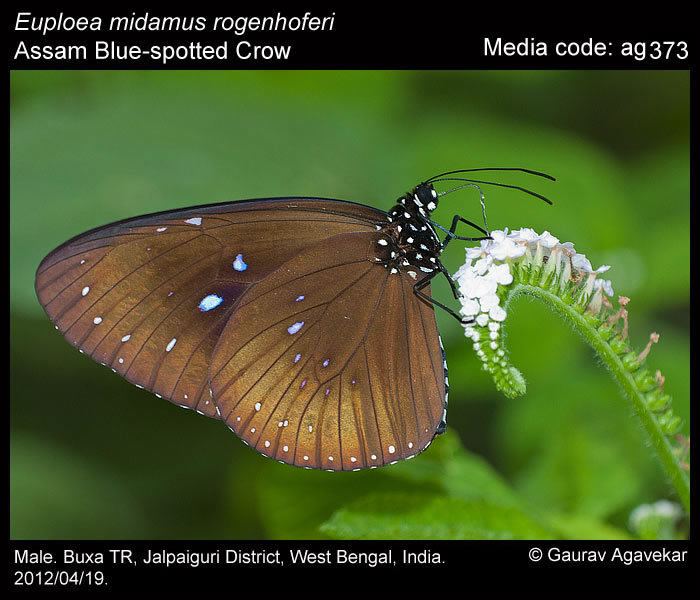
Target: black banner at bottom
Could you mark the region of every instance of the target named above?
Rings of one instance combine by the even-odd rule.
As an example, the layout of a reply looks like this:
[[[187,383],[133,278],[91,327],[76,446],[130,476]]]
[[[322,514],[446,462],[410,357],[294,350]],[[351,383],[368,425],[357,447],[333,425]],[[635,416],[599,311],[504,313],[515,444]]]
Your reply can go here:
[[[225,584],[247,571],[278,571],[318,569],[395,570],[420,569],[438,572],[457,571],[468,565],[470,570],[508,564],[508,569],[525,570],[548,568],[628,568],[689,567],[690,543],[676,541],[660,542],[480,541],[195,541],[11,541],[9,562],[10,588],[17,590],[37,588],[111,590],[125,589],[146,584],[173,588],[206,583],[207,587]]]

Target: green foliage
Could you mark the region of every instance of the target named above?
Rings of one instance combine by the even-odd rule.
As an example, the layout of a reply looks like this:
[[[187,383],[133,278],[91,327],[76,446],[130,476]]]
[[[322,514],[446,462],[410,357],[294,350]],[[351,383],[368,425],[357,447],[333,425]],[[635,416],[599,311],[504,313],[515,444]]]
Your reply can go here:
[[[512,360],[528,378],[527,396],[509,401],[496,392],[456,322],[437,314],[450,368],[450,437],[440,439],[414,460],[365,473],[329,474],[285,467],[255,455],[218,422],[197,417],[137,389],[72,350],[48,324],[33,294],[33,275],[42,256],[71,236],[113,220],[160,210],[238,198],[299,194],[347,198],[385,208],[417,180],[445,169],[475,166],[527,166],[556,174],[557,184],[515,176],[506,180],[538,189],[556,200],[553,208],[508,190],[487,190],[489,226],[547,229],[589,251],[596,262],[610,264],[616,292],[631,297],[631,346],[642,347],[650,330],[662,334],[650,362],[667,376],[666,388],[687,437],[689,418],[689,147],[689,78],[686,71],[573,72],[46,72],[28,71],[11,76],[11,308],[12,536],[46,537],[205,538],[400,536],[619,538],[643,534],[628,529],[630,511],[651,499],[671,498],[673,493],[629,409],[585,345],[541,305],[520,300],[509,318],[508,342]],[[478,221],[477,197],[464,191],[441,201],[438,219],[446,225],[455,211]],[[464,261],[462,246],[453,242],[444,258],[452,272]],[[437,282],[435,295],[451,303],[447,284]]]
[[[533,261],[528,259],[528,254],[508,267],[513,275],[511,284],[501,286],[499,292],[507,308],[512,300],[522,296],[528,296],[540,300],[575,331],[588,344],[619,386],[622,393],[639,419],[668,477],[685,508],[689,512],[689,467],[682,443],[673,437],[681,429],[682,419],[673,413],[670,396],[665,392],[665,378],[658,369],[653,376],[644,364],[653,344],[658,343],[659,335],[653,332],[644,351],[637,353],[631,347],[628,340],[628,298],[619,297],[617,308],[599,290],[594,294],[587,292],[593,289],[593,275],[588,276],[589,287],[584,280],[572,285],[569,268],[570,258],[564,258],[565,274],[559,277],[553,263],[562,264],[554,249],[544,266],[539,243],[536,248],[540,258]],[[490,345],[474,342],[474,347],[483,364],[483,368],[492,375],[497,388],[510,398],[525,394],[524,380],[518,371],[509,364],[507,348],[494,340]],[[465,334],[476,342],[488,338],[489,332],[486,326],[476,323],[465,325]],[[568,462],[564,468],[565,473],[573,472]]]
[[[573,431],[566,434],[552,432],[546,452],[538,455],[520,474],[516,483],[520,493],[535,505],[551,507],[553,511],[560,511],[586,518],[604,519],[615,513],[637,497],[639,484],[634,472],[622,461],[616,461],[614,446],[581,432]]]
[[[388,493],[397,489],[409,489],[385,478],[375,476],[375,471],[367,472],[333,473],[296,469],[274,463],[266,464],[257,487],[257,493],[260,516],[269,537],[277,539],[316,539],[325,537],[319,528],[320,524],[330,518],[338,506],[340,498],[344,504],[374,491],[384,491]],[[234,488],[232,495],[239,493]]]
[[[374,494],[339,509],[320,529],[332,537],[343,539],[550,539],[551,533],[517,509],[481,502],[419,494],[409,495],[392,493],[384,495]]]
[[[519,500],[507,484],[484,459],[464,451],[457,436],[452,432],[448,432],[436,439],[430,448],[430,452],[425,452],[412,462],[398,463],[393,469],[387,469],[387,475],[416,484],[431,484],[447,495],[466,500],[481,500],[504,506],[518,506]]]
[[[550,515],[540,509],[543,504],[513,490],[483,459],[464,450],[455,434],[450,432],[435,439],[429,450],[414,459],[375,471],[354,473],[296,472],[277,464],[269,464],[258,486],[261,517],[271,538],[408,539],[534,539],[567,538],[576,539],[623,539],[627,534],[585,513],[566,512],[568,507],[559,507],[560,511]],[[572,494],[578,493],[580,488],[574,487]]]
[[[272,538],[295,538],[342,537],[341,530],[323,523],[336,523],[337,498],[344,498],[343,507],[357,501],[364,512],[372,512],[373,501],[366,502],[366,498],[375,497],[379,503],[384,498],[396,496],[401,499],[396,507],[405,505],[408,512],[412,501],[418,501],[427,492],[432,492],[431,498],[436,501],[449,500],[475,511],[474,515],[507,510],[518,516],[519,500],[502,479],[480,458],[464,452],[456,435],[449,433],[436,439],[429,450],[411,461],[406,461],[378,471],[342,473],[332,473],[289,469],[277,464],[270,464],[258,486],[261,516]],[[422,518],[427,527],[439,528],[440,524],[435,512],[428,511]],[[383,517],[377,514],[373,527],[378,531]],[[471,531],[476,532],[484,525],[479,520],[473,524]],[[525,530],[515,528],[511,535],[516,536]],[[372,537],[368,529],[361,537]],[[459,530],[455,530],[450,537],[457,536]],[[385,536],[393,537],[388,528]],[[528,520],[522,515],[523,524]],[[488,534],[482,530],[481,537]]]
[[[48,529],[56,537],[66,539],[83,539],[90,536],[94,530],[102,530],[106,537],[123,538],[123,528],[132,522],[142,525],[144,517],[128,490],[121,488],[86,458],[72,455],[61,448],[25,435],[15,435],[12,439],[11,474],[11,537],[16,538],[44,538]]]

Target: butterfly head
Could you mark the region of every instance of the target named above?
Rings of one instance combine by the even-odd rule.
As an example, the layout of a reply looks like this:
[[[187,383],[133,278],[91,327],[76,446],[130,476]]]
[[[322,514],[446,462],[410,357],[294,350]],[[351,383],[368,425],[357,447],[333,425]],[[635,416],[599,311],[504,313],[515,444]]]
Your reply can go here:
[[[437,209],[438,203],[439,201],[438,194],[431,183],[420,183],[411,193],[411,199],[415,206],[425,212],[430,213]]]

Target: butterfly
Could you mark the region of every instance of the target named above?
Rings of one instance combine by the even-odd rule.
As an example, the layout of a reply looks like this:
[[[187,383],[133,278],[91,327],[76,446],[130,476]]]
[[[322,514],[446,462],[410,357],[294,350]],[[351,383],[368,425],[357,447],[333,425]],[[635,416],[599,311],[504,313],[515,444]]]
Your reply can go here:
[[[544,196],[517,186],[456,176],[479,170],[515,170],[552,179],[549,175],[525,168],[451,170],[421,182],[387,212],[353,202],[319,198],[279,198],[246,200],[174,210],[123,220],[83,233],[53,250],[38,266],[35,285],[39,301],[56,328],[75,347],[130,382],[176,404],[222,421],[245,442],[262,454],[287,464],[331,471],[374,468],[416,456],[446,429],[449,373],[432,306],[441,308],[463,323],[465,319],[430,295],[430,282],[436,275],[446,276],[458,298],[454,283],[439,257],[450,241],[488,239],[488,230],[456,214],[449,230],[431,219],[441,196],[466,186],[479,188],[485,227],[485,207],[480,185],[496,185],[520,190],[549,202]],[[477,229],[481,237],[457,236],[459,222]],[[459,180],[459,187],[438,194],[435,184]]]

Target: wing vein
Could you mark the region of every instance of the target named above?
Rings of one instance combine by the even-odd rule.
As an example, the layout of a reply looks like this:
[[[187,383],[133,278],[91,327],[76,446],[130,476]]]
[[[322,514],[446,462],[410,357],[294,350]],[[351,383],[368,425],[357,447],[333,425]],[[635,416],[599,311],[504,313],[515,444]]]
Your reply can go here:
[[[147,300],[161,289],[169,286],[173,279],[168,279],[155,288],[150,291],[142,298],[121,317],[115,322],[95,346],[94,353],[99,347],[110,334],[130,315]],[[197,261],[178,273],[178,276],[185,273],[202,262],[213,257],[213,255],[209,255]],[[156,306],[153,310],[148,313],[138,324],[134,326],[134,330],[141,326],[150,315],[162,306]],[[119,301],[113,305],[113,307],[104,314],[109,315],[114,308],[119,305]],[[128,296],[128,293],[121,298]],[[105,296],[109,293],[108,291]]]
[[[71,325],[66,331],[67,332],[80,318],[83,315],[93,307],[103,298],[112,291],[118,285],[126,279],[141,269],[150,264],[155,260],[170,253],[178,248],[187,244],[197,238],[192,238],[182,243],[170,248],[133,269],[127,273],[118,280],[105,292],[101,295],[88,307],[80,315]],[[72,305],[68,305],[60,315],[56,317],[57,319],[62,317]],[[190,267],[206,259],[208,257],[206,256],[194,262]],[[60,292],[61,293],[80,278],[76,278],[75,280]]]
[[[326,306],[321,316],[304,332],[293,342],[298,342],[307,333],[313,328],[320,323],[327,312],[329,306],[341,295],[350,288],[361,280],[370,271],[371,267],[366,272],[362,274],[350,284],[341,290],[332,298],[328,301],[311,308],[317,308],[321,306]],[[241,397],[229,413],[233,411],[240,403],[278,362],[290,348],[285,348],[272,363]],[[267,331],[272,327],[282,322],[287,319],[283,319],[273,324],[246,342],[246,344],[250,342],[263,333]],[[234,381],[232,377],[221,390],[220,389],[217,395],[224,393]],[[309,353],[309,359],[313,356],[316,350],[315,345],[313,351]],[[294,316],[311,309],[306,309],[289,316]],[[230,358],[235,357],[236,353]]]
[[[322,306],[326,306],[360,279],[365,274],[362,274],[359,278],[342,290],[334,297],[330,301],[317,304],[313,306],[304,308],[281,319],[272,323],[264,329],[258,332],[252,337],[227,359],[227,361],[209,378],[212,380],[219,376],[222,370],[226,368],[235,357],[239,353],[249,344],[272,328],[287,320],[300,314]],[[337,266],[343,266],[349,264],[359,263],[365,261],[352,261],[339,265],[335,265],[321,269],[303,275],[303,277],[330,269]],[[257,301],[267,294],[277,290],[279,286],[277,286],[255,298],[254,300]],[[230,386],[226,385],[220,392],[224,392]],[[235,313],[231,316],[235,319]]]
[[[409,385],[411,392],[412,404],[415,417],[416,437],[420,437],[419,426],[419,422],[420,420],[417,407],[416,402],[413,378],[412,355],[411,352],[411,338],[409,334],[408,321],[408,316],[406,300],[406,291],[405,286],[401,283],[402,298],[404,310],[403,313],[404,328],[407,347],[406,357],[407,356],[409,375]],[[404,439],[401,439],[402,452],[403,454]]]

